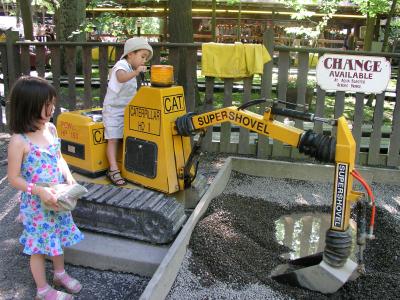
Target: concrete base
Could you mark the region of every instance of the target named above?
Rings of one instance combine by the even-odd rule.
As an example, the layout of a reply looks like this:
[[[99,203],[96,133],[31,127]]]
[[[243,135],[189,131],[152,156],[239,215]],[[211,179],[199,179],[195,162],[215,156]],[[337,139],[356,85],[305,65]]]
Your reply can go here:
[[[152,276],[168,251],[169,245],[160,246],[112,236],[84,231],[85,239],[76,245],[65,249],[65,261],[74,265],[78,265],[103,270],[109,270],[133,273],[145,276]]]

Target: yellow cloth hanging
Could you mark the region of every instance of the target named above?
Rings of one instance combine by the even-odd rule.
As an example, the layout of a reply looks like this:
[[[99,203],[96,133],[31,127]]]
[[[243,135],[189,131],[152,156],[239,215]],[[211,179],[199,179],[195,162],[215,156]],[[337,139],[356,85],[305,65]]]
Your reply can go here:
[[[272,59],[264,46],[260,44],[248,44],[236,43],[232,44],[212,43],[203,43],[202,48],[202,74],[205,76],[225,78],[240,78],[249,77],[255,74],[263,74],[263,65]]]
[[[246,64],[247,73],[251,76],[255,74],[263,74],[264,64],[270,61],[271,57],[264,45],[260,44],[244,44]]]

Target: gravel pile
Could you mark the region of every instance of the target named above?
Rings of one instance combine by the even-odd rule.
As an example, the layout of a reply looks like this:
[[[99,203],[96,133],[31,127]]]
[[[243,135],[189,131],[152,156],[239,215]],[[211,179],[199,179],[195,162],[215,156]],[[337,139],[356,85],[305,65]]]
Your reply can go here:
[[[270,273],[277,265],[287,262],[281,255],[291,250],[277,242],[275,235],[275,223],[281,216],[295,213],[318,212],[330,213],[332,185],[315,183],[299,180],[277,179],[248,176],[234,172],[224,193],[212,201],[206,213],[194,230],[187,253],[176,280],[167,299],[321,299],[329,298],[342,299],[400,299],[400,242],[398,238],[400,233],[400,186],[379,184],[372,185],[378,206],[375,234],[377,238],[369,242],[365,251],[366,274],[355,281],[346,283],[340,290],[330,296],[304,289],[279,284],[270,278]]]

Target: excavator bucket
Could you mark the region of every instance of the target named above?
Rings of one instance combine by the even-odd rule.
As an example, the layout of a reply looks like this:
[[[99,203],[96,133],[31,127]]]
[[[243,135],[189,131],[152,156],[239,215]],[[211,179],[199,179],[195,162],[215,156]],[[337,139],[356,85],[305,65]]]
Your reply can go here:
[[[335,154],[331,156],[335,158],[335,166],[334,187],[331,220],[331,226],[326,235],[325,246],[324,252],[290,261],[288,264],[279,266],[271,275],[277,281],[283,283],[298,286],[328,294],[336,292],[340,288],[349,280],[352,280],[358,277],[359,265],[348,258],[350,254],[352,239],[349,228],[351,203],[357,201],[362,198],[362,193],[352,190],[352,172],[354,168],[355,154],[355,142],[345,119],[342,117],[337,120],[337,136]],[[306,133],[302,138],[299,149],[310,149],[312,145],[318,144],[312,133]]]
[[[332,267],[323,261],[323,253],[321,252],[316,254],[304,257],[291,261],[287,264],[280,265],[275,269],[271,275],[273,279],[281,283],[299,287],[301,287],[327,294],[333,293],[340,289],[349,279],[353,280],[356,275],[358,265],[348,258],[342,267]]]

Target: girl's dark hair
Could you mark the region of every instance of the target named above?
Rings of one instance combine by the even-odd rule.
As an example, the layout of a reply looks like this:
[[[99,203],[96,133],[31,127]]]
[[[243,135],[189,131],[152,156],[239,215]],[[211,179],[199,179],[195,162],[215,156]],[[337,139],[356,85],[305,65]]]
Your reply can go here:
[[[44,106],[48,107],[52,103],[56,96],[56,92],[53,86],[49,84],[46,80],[39,77],[26,76],[22,76],[14,84],[10,94],[10,116],[9,125],[11,133],[19,133],[34,132],[39,129],[37,123],[41,118],[41,113]]]

